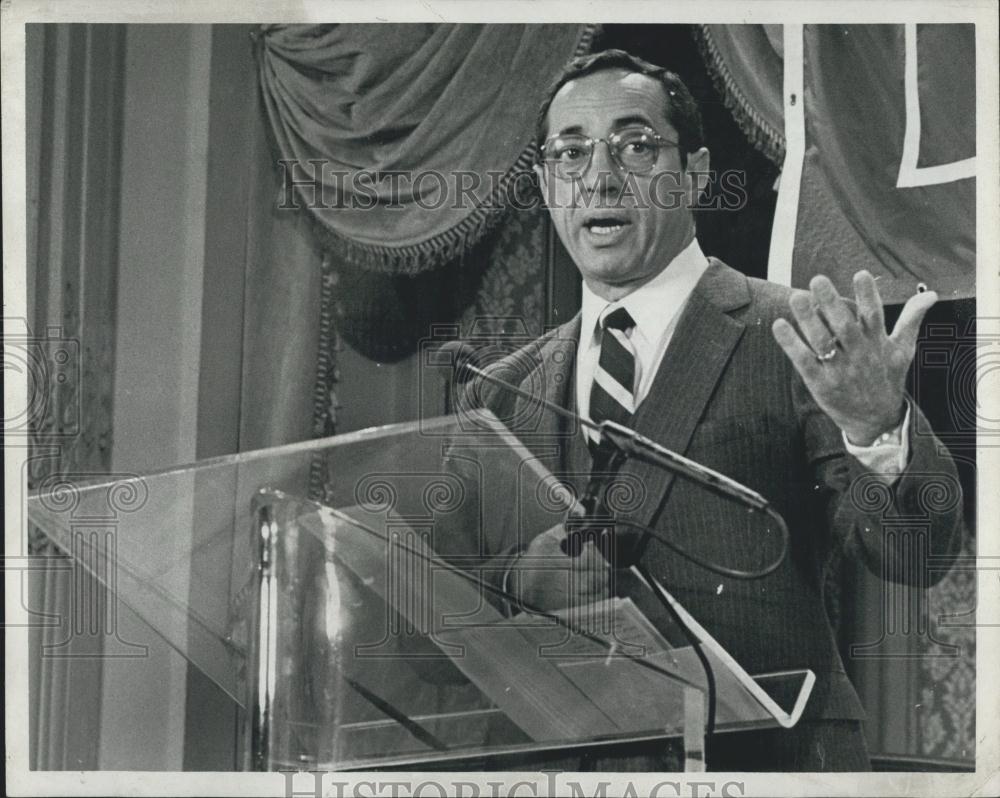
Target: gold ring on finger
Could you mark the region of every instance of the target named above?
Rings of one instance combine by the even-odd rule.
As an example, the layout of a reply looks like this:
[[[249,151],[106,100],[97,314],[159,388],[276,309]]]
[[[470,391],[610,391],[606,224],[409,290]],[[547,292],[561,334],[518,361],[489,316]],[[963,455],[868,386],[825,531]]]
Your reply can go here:
[[[836,341],[834,341],[829,350],[823,354],[816,355],[817,360],[822,363],[830,362],[837,354],[838,350]]]

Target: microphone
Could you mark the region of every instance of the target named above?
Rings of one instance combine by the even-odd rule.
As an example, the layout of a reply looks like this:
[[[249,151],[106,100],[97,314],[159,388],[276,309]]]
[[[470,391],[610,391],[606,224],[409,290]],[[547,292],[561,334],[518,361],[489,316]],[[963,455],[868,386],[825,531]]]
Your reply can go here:
[[[603,448],[606,465],[617,467],[628,455],[653,463],[775,518],[783,535],[782,555],[771,565],[756,572],[743,572],[714,565],[681,550],[649,529],[639,529],[695,562],[715,572],[737,578],[759,578],[776,570],[783,561],[787,549],[788,531],[783,519],[762,496],[732,479],[670,450],[624,426],[608,421],[598,424],[507,382],[481,368],[474,348],[466,342],[452,341],[442,345],[439,352],[453,357],[454,377],[460,385],[477,377],[514,394],[540,404],[560,415],[599,433],[598,448]],[[713,734],[716,722],[716,682],[712,667],[703,650],[702,642],[665,596],[667,592],[642,564],[639,544],[635,534],[617,535],[614,527],[622,522],[607,516],[601,496],[601,481],[591,479],[581,503],[585,511],[583,518],[568,515],[565,523],[567,534],[562,543],[563,552],[571,556],[578,556],[588,538],[598,544],[602,554],[614,568],[628,567],[643,581],[669,613],[687,639],[705,674],[707,709],[706,733]],[[624,525],[636,533],[638,525],[630,522]]]
[[[715,677],[699,636],[681,616],[656,578],[642,563],[638,539],[647,534],[693,562],[720,575],[741,579],[761,578],[774,572],[784,561],[788,548],[789,533],[785,521],[763,496],[733,479],[671,450],[623,425],[608,420],[599,424],[522,389],[483,369],[476,349],[464,341],[450,341],[437,351],[453,357],[454,377],[461,385],[477,377],[504,390],[542,405],[547,409],[598,433],[598,448],[605,463],[615,470],[627,456],[651,463],[688,479],[705,488],[770,517],[778,527],[781,537],[781,554],[770,564],[755,571],[745,571],[714,564],[681,549],[667,539],[640,525],[609,517],[601,497],[602,482],[592,478],[581,503],[585,512],[582,518],[569,515],[564,522],[567,534],[562,543],[563,552],[578,557],[586,540],[594,540],[613,568],[627,567],[646,584],[686,637],[705,674],[708,709],[706,730],[709,735],[715,731],[717,698]],[[615,529],[620,525],[630,529],[629,535],[618,535]]]
[[[480,370],[480,355],[474,346],[463,341],[447,341],[449,342],[440,346],[437,351],[437,355],[445,355],[450,358],[450,365],[456,382],[460,385],[464,385],[472,380]]]
[[[454,340],[444,344],[437,350],[437,354],[448,356],[451,360],[450,365],[452,366],[454,379],[458,384],[463,385],[469,382],[476,376],[482,376],[481,367],[481,356],[479,351],[467,342]]]
[[[474,376],[537,404],[555,413],[598,433],[598,445],[611,446],[625,457],[630,457],[657,465],[755,510],[767,511],[771,505],[762,495],[725,475],[675,452],[623,425],[608,420],[598,424],[539,396],[534,395],[492,374],[480,367],[480,357],[475,348],[466,342],[456,340],[444,344],[437,352],[452,356],[455,379],[460,384],[468,383]]]
[[[600,425],[601,435],[627,456],[631,456],[651,462],[682,475],[717,493],[727,496],[755,510],[764,511],[769,507],[769,503],[762,495],[731,478],[669,449],[627,427],[609,420]]]

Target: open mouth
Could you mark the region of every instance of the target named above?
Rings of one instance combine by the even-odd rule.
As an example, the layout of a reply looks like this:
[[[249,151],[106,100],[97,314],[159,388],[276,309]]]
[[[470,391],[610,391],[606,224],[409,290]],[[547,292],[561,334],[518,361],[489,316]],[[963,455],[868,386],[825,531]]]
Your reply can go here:
[[[584,227],[590,232],[599,236],[609,236],[620,231],[629,224],[628,220],[623,217],[611,215],[602,215],[587,219],[584,223]]]

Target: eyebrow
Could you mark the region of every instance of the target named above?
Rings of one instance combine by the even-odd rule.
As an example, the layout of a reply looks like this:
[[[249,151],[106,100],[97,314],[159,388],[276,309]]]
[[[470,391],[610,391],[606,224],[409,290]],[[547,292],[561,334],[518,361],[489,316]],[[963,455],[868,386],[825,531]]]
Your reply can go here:
[[[652,126],[652,123],[645,116],[632,114],[628,116],[616,118],[612,124],[612,130],[616,130],[622,127],[635,124]],[[583,134],[583,128],[579,125],[574,125],[561,129],[560,134]]]

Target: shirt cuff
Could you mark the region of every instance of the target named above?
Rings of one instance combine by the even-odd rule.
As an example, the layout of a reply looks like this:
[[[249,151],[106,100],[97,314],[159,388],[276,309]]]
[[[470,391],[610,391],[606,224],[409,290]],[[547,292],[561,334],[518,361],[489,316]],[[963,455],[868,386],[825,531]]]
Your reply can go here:
[[[910,404],[907,399],[904,417],[900,425],[891,431],[884,433],[870,446],[858,446],[851,443],[842,430],[842,435],[846,450],[860,461],[865,468],[875,474],[885,483],[890,485],[895,482],[906,466],[909,458],[909,444],[907,430],[909,429],[911,410]]]

